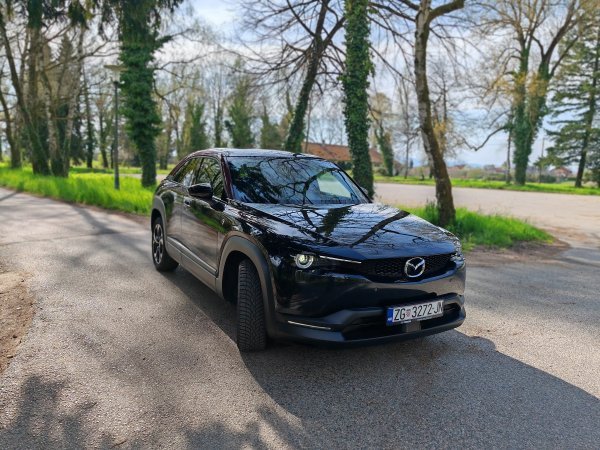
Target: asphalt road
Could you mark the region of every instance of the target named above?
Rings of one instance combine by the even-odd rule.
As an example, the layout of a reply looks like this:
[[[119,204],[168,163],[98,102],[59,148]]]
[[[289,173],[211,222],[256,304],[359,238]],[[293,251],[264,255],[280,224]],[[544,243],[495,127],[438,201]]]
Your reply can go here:
[[[173,448],[274,448],[297,447],[324,448],[487,448],[597,448],[600,441],[600,281],[598,267],[566,259],[470,266],[468,278],[468,320],[460,329],[416,341],[350,350],[328,350],[296,345],[277,345],[263,353],[240,355],[234,343],[234,310],[183,270],[162,276],[151,267],[149,229],[122,216],[0,190],[0,260],[5,268],[30,272],[30,287],[38,301],[32,328],[9,368],[0,378],[0,448],[160,447]]]

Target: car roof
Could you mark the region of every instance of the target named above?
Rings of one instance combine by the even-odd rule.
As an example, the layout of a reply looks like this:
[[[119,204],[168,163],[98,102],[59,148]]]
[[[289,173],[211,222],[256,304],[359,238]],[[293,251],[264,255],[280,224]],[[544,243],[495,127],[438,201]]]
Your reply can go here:
[[[323,159],[312,155],[278,150],[258,149],[253,148],[249,149],[225,148],[215,148],[213,149],[200,150],[189,155],[189,157],[206,156],[215,156],[236,157],[260,157],[265,158],[265,157],[288,158],[292,157],[301,158]]]

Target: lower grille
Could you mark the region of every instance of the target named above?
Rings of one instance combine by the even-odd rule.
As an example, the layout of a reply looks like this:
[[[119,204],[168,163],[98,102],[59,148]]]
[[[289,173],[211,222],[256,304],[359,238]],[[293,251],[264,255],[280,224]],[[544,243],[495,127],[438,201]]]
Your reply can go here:
[[[414,278],[406,277],[405,270],[406,261],[412,258],[401,258],[373,260],[364,261],[360,266],[360,273],[376,281],[414,281],[444,273],[447,269],[451,260],[451,254],[442,254],[422,257],[425,261],[425,270],[421,276]]]

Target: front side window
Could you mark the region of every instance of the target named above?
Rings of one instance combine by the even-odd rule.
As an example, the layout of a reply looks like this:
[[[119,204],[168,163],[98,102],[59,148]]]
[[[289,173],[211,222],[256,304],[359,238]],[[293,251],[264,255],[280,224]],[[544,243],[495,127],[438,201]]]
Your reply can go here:
[[[182,184],[187,187],[191,186],[197,166],[198,161],[196,157],[188,161],[173,177],[174,181]]]
[[[323,160],[299,157],[286,158],[276,157],[245,157],[229,157],[228,162],[231,175],[234,198],[245,203],[259,203],[303,205],[308,204],[320,205],[325,204],[352,204],[365,203],[369,201],[357,185],[342,171],[334,164]]]
[[[223,179],[220,165],[216,159],[206,157],[208,158],[202,158],[198,167],[194,184],[209,183],[212,187],[215,197],[219,198],[223,198],[224,189],[223,184]]]

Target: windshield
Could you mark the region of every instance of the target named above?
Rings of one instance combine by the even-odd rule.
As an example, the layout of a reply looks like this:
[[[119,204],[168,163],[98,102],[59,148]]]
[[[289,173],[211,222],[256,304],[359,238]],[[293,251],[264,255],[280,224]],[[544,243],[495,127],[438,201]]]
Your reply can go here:
[[[355,204],[368,202],[367,198],[345,173],[332,163],[322,160],[309,158],[253,157],[229,157],[228,162],[231,175],[234,198],[239,201],[247,203],[288,204],[300,205],[311,204],[317,205],[328,204]]]

